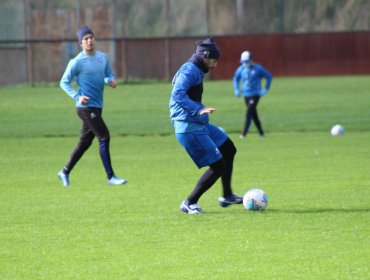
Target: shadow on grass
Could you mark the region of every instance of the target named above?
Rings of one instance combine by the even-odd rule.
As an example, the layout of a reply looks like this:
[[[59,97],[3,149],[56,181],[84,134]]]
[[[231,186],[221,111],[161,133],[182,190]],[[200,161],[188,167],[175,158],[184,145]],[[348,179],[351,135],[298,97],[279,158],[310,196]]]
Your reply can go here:
[[[237,214],[244,214],[249,213],[254,214],[264,214],[275,213],[280,214],[278,213],[287,214],[313,214],[334,213],[363,213],[370,212],[370,208],[358,208],[354,209],[338,208],[323,208],[301,209],[283,209],[269,208],[263,211],[249,211],[242,209],[242,210],[236,208],[228,210],[228,213]],[[207,214],[215,215],[219,215],[219,214],[223,215],[227,212],[221,211],[206,211]]]
[[[351,213],[366,212],[370,212],[370,209],[368,208],[347,209],[345,208],[323,208],[303,209],[276,209],[272,208],[274,209],[269,209],[265,212],[285,213],[302,214],[313,214],[318,213],[316,214],[325,213]]]

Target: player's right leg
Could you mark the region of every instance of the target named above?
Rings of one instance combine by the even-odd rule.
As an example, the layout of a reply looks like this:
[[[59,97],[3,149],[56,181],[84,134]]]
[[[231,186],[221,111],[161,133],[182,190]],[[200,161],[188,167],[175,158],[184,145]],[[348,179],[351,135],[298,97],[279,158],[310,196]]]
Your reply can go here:
[[[82,125],[79,142],[78,143],[72,152],[69,160],[63,169],[59,171],[57,175],[63,184],[63,186],[68,187],[70,184],[69,178],[69,174],[85,152],[91,145],[94,138],[94,134],[89,128],[85,120],[87,118],[88,114],[86,110],[77,109],[78,114],[82,120]]]

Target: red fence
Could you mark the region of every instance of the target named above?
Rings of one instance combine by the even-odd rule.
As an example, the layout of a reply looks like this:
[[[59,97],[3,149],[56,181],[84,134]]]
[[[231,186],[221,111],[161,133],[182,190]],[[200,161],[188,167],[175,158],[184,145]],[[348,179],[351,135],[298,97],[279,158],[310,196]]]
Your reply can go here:
[[[216,40],[221,49],[222,55],[219,65],[211,74],[213,79],[230,79],[239,64],[241,51],[248,50],[254,54],[255,61],[260,63],[270,70],[274,76],[307,76],[330,75],[345,75],[370,74],[370,32],[357,32],[355,33],[291,34],[257,35],[243,36],[216,36]],[[126,78],[159,79],[170,79],[181,64],[189,58],[194,51],[196,38],[171,38],[169,39],[146,39],[120,40],[117,49],[117,61],[121,61],[121,65],[117,65],[117,75]]]
[[[239,63],[240,53],[245,50],[251,51],[254,55],[255,61],[262,64],[275,76],[307,76],[330,75],[370,75],[370,32],[349,32],[342,33],[282,34],[237,36],[216,36],[215,38],[221,49],[222,55],[218,68],[211,73],[213,79],[230,79]],[[179,67],[191,56],[195,49],[195,41],[201,38],[167,38],[145,39],[102,39],[97,37],[98,48],[108,53],[118,79],[139,79],[170,80]],[[20,48],[0,48],[0,84],[55,82],[59,81],[70,58],[76,55],[78,51],[77,42],[64,40],[52,41],[39,41],[23,42]]]
[[[276,76],[296,76],[329,75],[345,75],[370,74],[370,32],[358,32],[354,33],[295,34],[265,35],[220,37],[216,39],[222,50],[222,59],[219,68],[214,71],[213,76],[214,79],[221,79],[230,78],[238,63],[241,51],[246,50],[250,50],[254,55],[255,60],[262,64]]]

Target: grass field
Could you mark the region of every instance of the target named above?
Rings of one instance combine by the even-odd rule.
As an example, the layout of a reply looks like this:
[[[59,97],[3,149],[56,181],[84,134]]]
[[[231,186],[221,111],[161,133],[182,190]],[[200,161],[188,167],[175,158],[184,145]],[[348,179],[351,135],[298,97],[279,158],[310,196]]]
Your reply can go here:
[[[0,197],[0,279],[302,279],[370,279],[370,78],[358,77],[275,78],[271,92],[260,102],[259,112],[266,131],[266,138],[260,139],[253,128],[248,138],[241,140],[238,136],[243,124],[244,112],[243,100],[234,98],[230,81],[206,82],[204,103],[219,110],[211,116],[211,121],[227,130],[238,148],[233,179],[234,191],[241,194],[253,187],[263,188],[269,195],[269,206],[265,212],[248,212],[238,205],[223,209],[217,203],[220,192],[219,182],[198,201],[206,211],[205,215],[190,216],[178,212],[179,204],[188,194],[203,170],[198,170],[176,141],[168,117],[169,83],[155,83],[121,85],[116,90],[106,89],[104,117],[112,134],[111,148],[113,165],[117,174],[130,180],[127,185],[119,187],[107,186],[96,141],[71,174],[71,188],[64,188],[55,175],[66,161],[78,138],[80,123],[75,113],[72,100],[57,87],[0,87]],[[334,123],[340,123],[347,129],[343,137],[331,137],[328,132]]]

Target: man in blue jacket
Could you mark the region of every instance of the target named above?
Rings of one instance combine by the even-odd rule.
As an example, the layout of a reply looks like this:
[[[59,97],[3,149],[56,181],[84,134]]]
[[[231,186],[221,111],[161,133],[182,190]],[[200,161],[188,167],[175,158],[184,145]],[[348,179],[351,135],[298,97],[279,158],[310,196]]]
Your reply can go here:
[[[257,129],[260,136],[264,136],[264,132],[258,115],[257,108],[258,103],[261,97],[265,95],[268,91],[271,85],[272,79],[272,75],[262,66],[258,64],[253,61],[253,55],[248,51],[242,52],[240,61],[241,65],[237,69],[234,74],[233,81],[234,88],[234,92],[236,97],[240,97],[240,91],[243,94],[247,108],[244,128],[239,138],[244,138],[247,134],[249,130],[252,121],[253,121]],[[262,80],[265,79],[265,85],[263,89],[262,85]],[[240,80],[241,82],[241,91],[240,88]]]
[[[72,153],[69,160],[65,166],[57,175],[65,187],[70,186],[69,175],[75,165],[92,143],[94,138],[98,137],[100,156],[108,178],[108,184],[119,185],[128,182],[124,179],[120,178],[115,175],[112,167],[109,147],[110,139],[109,131],[102,117],[103,99],[104,86],[107,85],[115,89],[116,85],[115,78],[110,64],[106,54],[95,49],[96,42],[94,34],[90,28],[83,27],[77,31],[77,35],[82,51],[74,58],[69,63],[60,82],[61,87],[75,102],[78,115],[82,121],[82,128],[79,142]],[[78,86],[78,90],[74,89],[71,84],[74,79]]]
[[[174,126],[176,137],[178,141],[188,153],[198,168],[209,167],[198,180],[193,190],[187,198],[181,203],[180,208],[181,211],[188,214],[202,214],[203,211],[198,202],[201,197],[221,176],[223,192],[223,196],[219,198],[219,203],[221,207],[226,207],[232,204],[242,204],[242,197],[232,193],[231,181],[234,157],[236,153],[236,149],[233,143],[226,133],[217,127],[209,123],[209,114],[215,112],[216,108],[208,107],[202,104],[203,82],[204,75],[211,69],[217,67],[218,60],[220,57],[220,50],[213,38],[196,41],[196,51],[192,56],[189,61],[183,64],[175,75],[172,82],[173,87],[169,104],[171,120]]]

